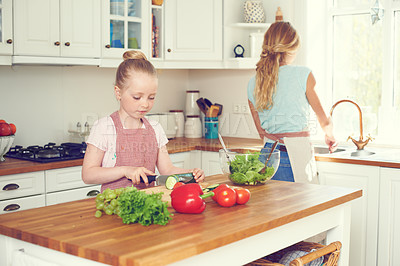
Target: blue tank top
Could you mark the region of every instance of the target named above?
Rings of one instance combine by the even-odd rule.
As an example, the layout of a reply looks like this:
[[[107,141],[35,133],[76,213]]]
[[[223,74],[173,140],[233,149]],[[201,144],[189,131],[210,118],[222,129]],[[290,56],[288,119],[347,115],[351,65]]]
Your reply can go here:
[[[284,65],[279,68],[278,81],[276,91],[273,97],[273,105],[271,109],[267,110],[258,111],[261,127],[269,133],[278,133],[297,132],[307,130],[310,107],[306,95],[306,86],[308,77],[311,71],[309,68],[301,66]],[[254,106],[256,106],[254,97],[255,81],[255,76],[249,80],[247,91],[248,98]]]

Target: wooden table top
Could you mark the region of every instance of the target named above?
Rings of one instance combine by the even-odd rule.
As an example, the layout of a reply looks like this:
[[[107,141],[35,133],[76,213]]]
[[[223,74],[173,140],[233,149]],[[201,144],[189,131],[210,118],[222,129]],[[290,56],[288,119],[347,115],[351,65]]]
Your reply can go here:
[[[7,214],[0,215],[0,234],[77,256],[112,265],[163,265],[184,259],[286,224],[350,201],[362,196],[362,190],[308,184],[294,183],[278,181],[268,181],[265,185],[245,187],[251,191],[251,200],[245,205],[238,205],[228,208],[219,206],[209,198],[206,199],[207,205],[206,210],[201,214],[183,214],[175,213],[172,208],[173,218],[166,226],[152,225],[146,227],[139,224],[124,225],[119,217],[115,215],[110,216],[104,215],[100,218],[94,218],[95,206],[95,199],[89,199],[55,205]],[[230,183],[225,175],[215,175],[207,178],[208,183]]]

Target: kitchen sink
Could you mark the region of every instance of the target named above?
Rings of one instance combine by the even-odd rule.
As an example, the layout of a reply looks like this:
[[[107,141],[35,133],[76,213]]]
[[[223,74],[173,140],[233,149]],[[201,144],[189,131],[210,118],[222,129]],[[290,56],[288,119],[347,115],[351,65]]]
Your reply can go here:
[[[366,157],[374,154],[376,153],[371,151],[365,150],[358,150],[341,148],[337,148],[332,154],[331,152],[332,155],[336,155],[336,154],[341,157],[343,156],[346,157]],[[330,154],[328,147],[320,146],[316,146],[318,147],[314,147],[314,153],[317,155],[321,155]]]
[[[320,147],[316,146],[318,147],[314,147],[314,153],[317,154],[329,154],[330,152],[328,147]],[[332,153],[336,153],[346,151],[346,150],[342,148],[338,148]]]

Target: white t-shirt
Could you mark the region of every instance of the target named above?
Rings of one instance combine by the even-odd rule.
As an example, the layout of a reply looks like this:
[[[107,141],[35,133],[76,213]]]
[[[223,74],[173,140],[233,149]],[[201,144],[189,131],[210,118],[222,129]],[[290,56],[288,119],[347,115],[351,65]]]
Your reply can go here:
[[[114,167],[116,162],[116,138],[117,140],[116,129],[113,121],[110,115],[102,118],[95,122],[92,128],[89,136],[87,140],[87,144],[91,144],[101,150],[105,151],[102,163],[102,167]],[[159,122],[147,119],[154,130],[158,145],[159,149],[160,148],[167,144],[168,140],[164,131]],[[145,128],[144,123],[142,128]]]

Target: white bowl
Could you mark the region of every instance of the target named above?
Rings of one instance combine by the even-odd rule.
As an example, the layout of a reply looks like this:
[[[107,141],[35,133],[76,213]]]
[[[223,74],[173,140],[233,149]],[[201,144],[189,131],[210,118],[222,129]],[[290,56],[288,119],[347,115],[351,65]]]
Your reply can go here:
[[[5,161],[5,159],[3,156],[8,152],[12,145],[15,137],[15,135],[10,135],[8,136],[0,136],[0,162],[3,161]]]

